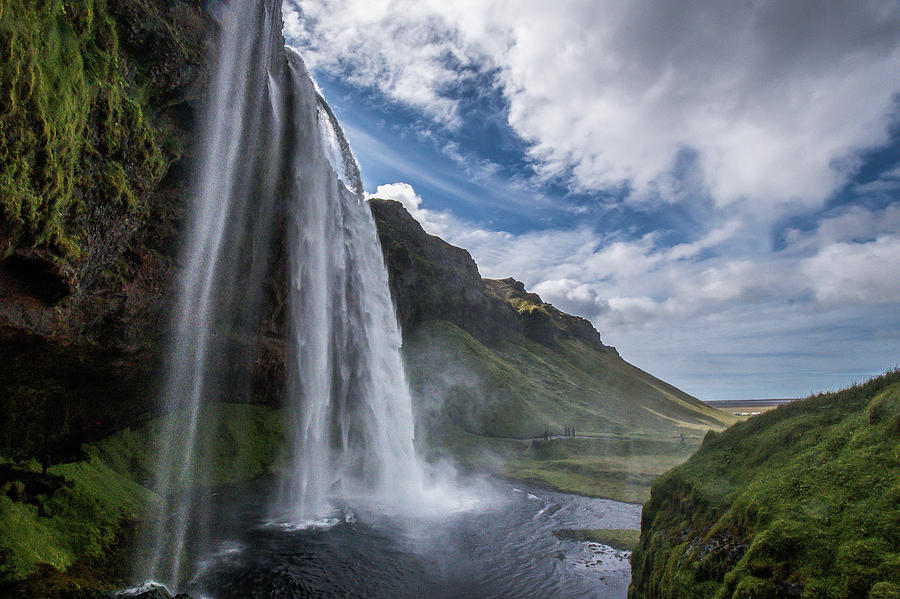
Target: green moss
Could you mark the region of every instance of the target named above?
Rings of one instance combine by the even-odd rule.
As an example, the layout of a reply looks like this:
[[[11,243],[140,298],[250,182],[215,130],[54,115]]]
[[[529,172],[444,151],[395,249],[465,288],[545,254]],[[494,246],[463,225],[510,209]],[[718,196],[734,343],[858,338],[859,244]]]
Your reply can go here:
[[[894,423],[894,402],[900,391],[900,372],[895,371],[846,390],[793,403],[738,424],[720,434],[706,437],[700,450],[689,461],[661,477],[653,486],[651,499],[644,507],[641,542],[633,555],[633,580],[630,597],[690,595],[703,588],[717,597],[781,597],[794,592],[806,597],[849,598],[884,592],[900,582],[900,433]]]
[[[78,559],[96,559],[113,543],[122,523],[141,516],[151,493],[139,484],[128,469],[120,468],[116,461],[108,461],[108,455],[119,454],[119,460],[134,459],[148,451],[149,439],[145,431],[139,434],[123,431],[93,446],[84,446],[87,460],[51,467],[48,473],[62,476],[70,483],[48,496],[41,495],[36,498],[37,504],[13,502],[7,497],[0,497],[0,531],[0,547],[7,550],[6,558],[0,568],[0,579],[20,579],[33,572],[38,564],[46,564],[63,571]]]
[[[47,245],[70,257],[77,257],[79,232],[72,216],[83,209],[99,178],[114,189],[112,195],[97,201],[124,201],[131,210],[137,207],[135,192],[144,191],[161,177],[165,162],[156,142],[156,132],[144,117],[144,108],[133,99],[136,95],[120,54],[116,23],[109,14],[105,0],[5,0],[0,6],[0,203],[0,215],[12,226],[14,242],[3,250],[8,253],[20,245]]]
[[[81,446],[86,459],[50,467],[48,474],[62,477],[68,482],[49,494],[38,495],[28,503],[13,500],[6,493],[0,499],[0,583],[36,576],[40,567],[49,567],[53,571],[64,572],[74,564],[100,561],[130,527],[144,516],[155,496],[149,489],[155,475],[156,445],[163,424],[157,419],[137,429],[122,430],[97,443]],[[274,470],[283,443],[281,426],[282,416],[280,410],[256,405],[215,404],[204,409],[198,443],[211,448],[213,463],[212,474],[207,482],[212,485],[233,484],[259,477]],[[41,470],[35,462],[19,465],[20,469],[33,472]]]

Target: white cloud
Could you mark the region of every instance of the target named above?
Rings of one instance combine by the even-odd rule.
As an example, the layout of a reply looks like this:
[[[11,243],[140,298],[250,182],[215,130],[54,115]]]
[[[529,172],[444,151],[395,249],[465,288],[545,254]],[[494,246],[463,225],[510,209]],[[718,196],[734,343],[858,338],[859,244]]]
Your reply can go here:
[[[431,211],[422,207],[422,199],[410,184],[402,182],[379,185],[374,193],[367,194],[367,199],[371,198],[390,199],[401,202],[407,210],[423,227],[428,233],[442,237],[452,237],[452,230],[454,226],[455,220],[449,213]]]
[[[381,186],[374,195],[399,199],[423,224],[426,230],[470,251],[484,277],[499,278],[513,276],[560,309],[592,319],[606,343],[617,345],[626,358],[659,376],[707,398],[740,396],[743,388],[754,388],[767,381],[740,379],[747,370],[770,379],[784,397],[843,386],[875,362],[888,369],[900,338],[900,280],[894,275],[900,256],[900,215],[895,207],[871,211],[858,206],[822,220],[814,230],[791,232],[786,247],[774,253],[732,248],[735,232],[747,229],[740,220],[725,221],[697,242],[668,248],[655,245],[653,235],[629,241],[602,238],[587,228],[536,231],[517,235],[480,228],[442,212],[432,211],[408,183]],[[896,231],[882,233],[875,239],[858,239],[861,233],[883,230]]]
[[[591,286],[573,279],[552,279],[540,282],[533,287],[531,291],[540,295],[545,302],[551,303],[566,312],[585,316],[590,319],[595,318],[611,309],[609,303],[605,298],[600,297],[596,290]]]
[[[834,2],[759,0],[739,4],[706,0],[615,2],[611,0],[512,1],[374,0],[286,0],[286,32],[300,44],[311,67],[341,74],[354,83],[372,86],[446,124],[459,125],[452,89],[474,70],[496,69],[496,81],[509,103],[508,121],[532,146],[531,153],[540,172],[549,176],[573,170],[576,185],[593,190],[629,182],[642,202],[649,193],[666,201],[691,199],[671,186],[680,151],[695,152],[697,176],[692,189],[705,188],[719,206],[748,202],[757,206],[820,205],[856,165],[855,152],[887,141],[886,125],[900,87],[900,12],[894,4],[877,1]]]
[[[826,306],[865,303],[870,304],[893,303],[900,301],[900,279],[897,275],[897,267],[900,263],[900,237],[887,235],[866,243],[839,242],[825,247],[814,256],[801,262],[799,267],[809,280],[817,300]]]

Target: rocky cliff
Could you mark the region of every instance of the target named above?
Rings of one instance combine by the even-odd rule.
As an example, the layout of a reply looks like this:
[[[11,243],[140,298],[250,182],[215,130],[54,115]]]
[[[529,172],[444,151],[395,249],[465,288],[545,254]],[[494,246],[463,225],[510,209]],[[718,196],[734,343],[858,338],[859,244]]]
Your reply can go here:
[[[511,278],[495,280],[481,278],[476,264],[468,252],[426,232],[401,204],[395,200],[371,199],[369,203],[376,222],[400,323],[406,336],[412,335],[422,323],[432,320],[451,322],[477,339],[489,343],[522,335],[548,346],[554,346],[564,339],[579,339],[593,349],[615,352],[614,348],[603,345],[600,335],[586,319],[566,314],[546,303],[536,294],[527,292],[523,283]]]
[[[80,444],[147,419],[157,409],[170,309],[175,296],[180,238],[192,185],[197,129],[218,24],[202,0],[84,0],[76,3],[53,0],[39,4],[15,1],[0,10],[0,44],[14,59],[0,66],[0,188],[0,390],[0,409],[10,416],[0,423],[0,454],[17,459],[49,455],[54,462],[78,457]],[[282,244],[276,245],[263,318],[249,329],[221,331],[223,370],[251,384],[233,386],[232,401],[278,402],[283,382],[284,277],[285,259]]]
[[[388,268],[390,285],[398,316],[404,335],[409,335],[422,323],[431,320],[445,320],[453,323],[477,338],[487,342],[521,332],[522,326],[509,304],[491,292],[480,275],[476,264],[468,252],[426,232],[399,202],[393,200],[373,199],[368,201],[375,219],[386,264]]]
[[[7,59],[0,66],[0,346],[0,408],[7,417],[0,426],[0,449],[5,456],[26,457],[50,451],[61,459],[73,455],[81,441],[103,435],[146,412],[156,397],[155,381],[186,193],[194,140],[194,123],[205,81],[206,61],[215,26],[198,0],[43,2],[12,0],[0,8],[0,44]]]

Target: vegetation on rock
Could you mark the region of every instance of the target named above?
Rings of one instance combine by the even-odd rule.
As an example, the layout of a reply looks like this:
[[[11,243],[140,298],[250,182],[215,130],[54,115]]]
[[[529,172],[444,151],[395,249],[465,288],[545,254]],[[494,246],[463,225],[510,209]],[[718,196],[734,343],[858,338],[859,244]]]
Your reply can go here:
[[[633,578],[629,596],[635,599],[698,599],[801,598],[832,599],[900,597],[900,371],[895,371],[848,389],[795,402],[740,423],[721,433],[709,433],[698,453],[653,484],[651,500],[644,507],[640,542],[632,556]]]
[[[0,139],[0,206],[8,237],[0,254],[3,259],[22,245],[48,246],[68,259],[80,257],[80,243],[86,234],[75,217],[91,202],[107,203],[126,212],[138,209],[138,196],[159,181],[167,162],[159,146],[160,133],[147,120],[138,83],[120,50],[116,23],[104,0],[83,0],[77,3],[61,0],[4,0],[0,5]]]
[[[81,446],[82,459],[49,467],[46,474],[41,473],[41,465],[35,461],[15,462],[3,459],[0,463],[0,581],[0,588],[37,589],[47,580],[58,580],[65,588],[76,584],[91,590],[103,590],[119,582],[129,560],[111,564],[107,554],[128,541],[155,498],[151,490],[156,473],[157,441],[160,436],[161,419],[155,419],[136,429],[126,428],[98,442]],[[201,443],[212,450],[214,468],[201,479],[209,486],[239,483],[271,473],[278,465],[283,444],[282,411],[264,406],[232,404],[213,404],[206,408],[198,436]],[[72,568],[75,572],[69,577],[59,574]]]
[[[154,373],[158,371],[178,230],[187,185],[183,161],[189,158],[193,126],[192,113],[203,83],[208,24],[196,0],[0,0],[0,221],[0,409],[8,416],[0,425],[0,455],[22,460],[50,453],[54,462],[76,459],[80,443],[94,441],[145,418],[155,403]]]

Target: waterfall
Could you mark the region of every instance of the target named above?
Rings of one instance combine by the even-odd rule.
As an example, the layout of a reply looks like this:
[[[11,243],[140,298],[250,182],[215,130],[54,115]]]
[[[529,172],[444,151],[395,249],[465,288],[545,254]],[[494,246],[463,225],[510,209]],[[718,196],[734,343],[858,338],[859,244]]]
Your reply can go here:
[[[336,501],[363,496],[387,503],[422,494],[422,474],[414,452],[411,402],[399,351],[401,339],[373,219],[363,198],[359,170],[335,116],[317,91],[298,54],[283,47],[279,4],[272,0],[232,0],[221,10],[217,58],[202,121],[201,146],[181,263],[182,269],[166,373],[165,412],[156,478],[159,500],[138,566],[140,576],[176,588],[188,578],[188,547],[201,548],[212,517],[206,492],[214,459],[205,429],[216,426],[215,402],[250,398],[253,355],[263,324],[265,285],[278,272],[278,244],[287,242],[289,302],[287,341],[286,436],[292,443],[279,490],[272,502],[280,518],[299,523],[325,515]]]
[[[327,496],[357,496],[363,493],[388,502],[422,494],[422,480],[413,447],[413,420],[411,402],[400,357],[401,338],[388,287],[388,278],[371,213],[363,198],[359,170],[334,115],[317,92],[298,54],[288,49],[289,78],[293,92],[292,133],[298,143],[292,154],[288,236],[290,255],[292,333],[295,341],[289,393],[295,420],[293,466],[287,470],[280,506],[292,520],[303,522],[328,512]]]

